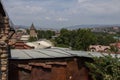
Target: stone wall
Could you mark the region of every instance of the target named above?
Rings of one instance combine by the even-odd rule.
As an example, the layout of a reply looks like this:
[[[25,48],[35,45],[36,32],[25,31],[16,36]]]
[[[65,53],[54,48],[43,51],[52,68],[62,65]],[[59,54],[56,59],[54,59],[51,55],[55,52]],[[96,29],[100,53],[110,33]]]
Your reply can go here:
[[[8,17],[3,17],[1,14],[0,17],[0,72],[1,70],[0,76],[1,80],[7,80],[8,78],[7,79],[8,75],[7,77],[8,73],[7,75],[8,69],[8,47],[9,49],[7,42],[8,42],[9,28],[10,30],[9,24]]]

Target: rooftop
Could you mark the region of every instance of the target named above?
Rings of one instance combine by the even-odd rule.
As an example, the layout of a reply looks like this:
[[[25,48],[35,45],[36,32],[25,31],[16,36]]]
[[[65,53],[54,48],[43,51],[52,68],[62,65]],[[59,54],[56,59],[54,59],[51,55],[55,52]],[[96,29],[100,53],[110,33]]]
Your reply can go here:
[[[31,24],[30,30],[36,30],[33,23],[32,22],[32,26]]]
[[[80,51],[76,51],[70,50],[66,48],[52,48],[48,49],[36,49],[24,50],[26,49],[22,50],[17,49],[11,50],[11,56],[12,58],[10,59],[40,59],[55,58],[59,58],[74,57],[89,57],[89,58],[93,56],[99,57],[102,56],[102,53],[96,52],[92,52]],[[116,56],[114,54],[111,55]],[[120,57],[120,55],[117,56]]]
[[[3,5],[1,0],[0,1],[0,14],[3,14],[1,15],[6,16],[6,12]]]

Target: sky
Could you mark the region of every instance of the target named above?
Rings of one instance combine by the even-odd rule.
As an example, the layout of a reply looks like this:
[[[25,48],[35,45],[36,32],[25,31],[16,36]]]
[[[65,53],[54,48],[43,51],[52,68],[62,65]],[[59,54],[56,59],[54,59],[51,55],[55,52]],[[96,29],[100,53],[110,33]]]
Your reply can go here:
[[[50,28],[59,28],[68,27],[73,25],[90,24],[120,24],[120,0],[2,0],[3,3],[8,13],[10,18],[16,26],[17,25],[23,25],[30,26],[33,22],[36,27]]]

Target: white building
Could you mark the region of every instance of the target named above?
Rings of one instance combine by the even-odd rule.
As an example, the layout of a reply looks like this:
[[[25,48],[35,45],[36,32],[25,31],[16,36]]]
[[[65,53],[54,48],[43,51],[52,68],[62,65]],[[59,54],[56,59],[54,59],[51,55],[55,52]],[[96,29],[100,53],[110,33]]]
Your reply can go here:
[[[41,41],[29,42],[25,43],[29,46],[34,47],[36,49],[40,49],[49,48],[53,47],[52,41],[51,43],[49,40],[39,40]]]
[[[25,42],[29,40],[30,36],[31,35],[22,35],[20,39],[20,40]]]

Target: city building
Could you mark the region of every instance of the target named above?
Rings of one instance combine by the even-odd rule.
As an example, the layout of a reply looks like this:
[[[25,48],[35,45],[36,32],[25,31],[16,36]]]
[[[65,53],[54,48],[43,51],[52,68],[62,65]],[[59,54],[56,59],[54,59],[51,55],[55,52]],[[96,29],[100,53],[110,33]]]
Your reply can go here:
[[[22,41],[16,41],[18,42],[14,42],[16,43],[12,45],[11,48],[16,49],[34,49],[34,47],[24,44],[26,43]]]
[[[11,50],[10,68],[9,69],[9,80],[90,80],[90,77],[88,73],[89,71],[87,67],[85,66],[85,62],[93,61],[92,60],[91,55],[89,55],[89,52],[79,51],[72,51],[65,48],[51,48],[49,49],[37,49],[21,50],[17,49]],[[101,56],[101,55],[96,53],[96,56]]]
[[[51,41],[44,39],[39,40],[34,42],[26,42],[25,44],[29,46],[34,47],[34,49],[42,49],[49,48],[53,47],[53,45]]]
[[[95,52],[95,51],[98,52],[106,52],[110,50],[110,46],[97,45],[90,45],[89,48],[90,51]]]
[[[60,48],[56,47],[58,48],[41,49],[35,49],[21,50],[17,49],[11,50],[11,55],[9,71],[9,80],[92,80],[90,76],[89,75],[89,70],[86,65],[86,62],[93,62],[92,56],[93,57],[101,57],[103,56],[102,53],[96,52],[77,51],[70,50],[65,48]],[[115,57],[115,54],[112,54],[113,57]],[[105,54],[103,55],[107,55],[109,54]],[[120,55],[117,56],[120,57]]]
[[[24,42],[28,42],[28,41],[30,37],[30,35],[22,35],[20,39],[20,40]]]

